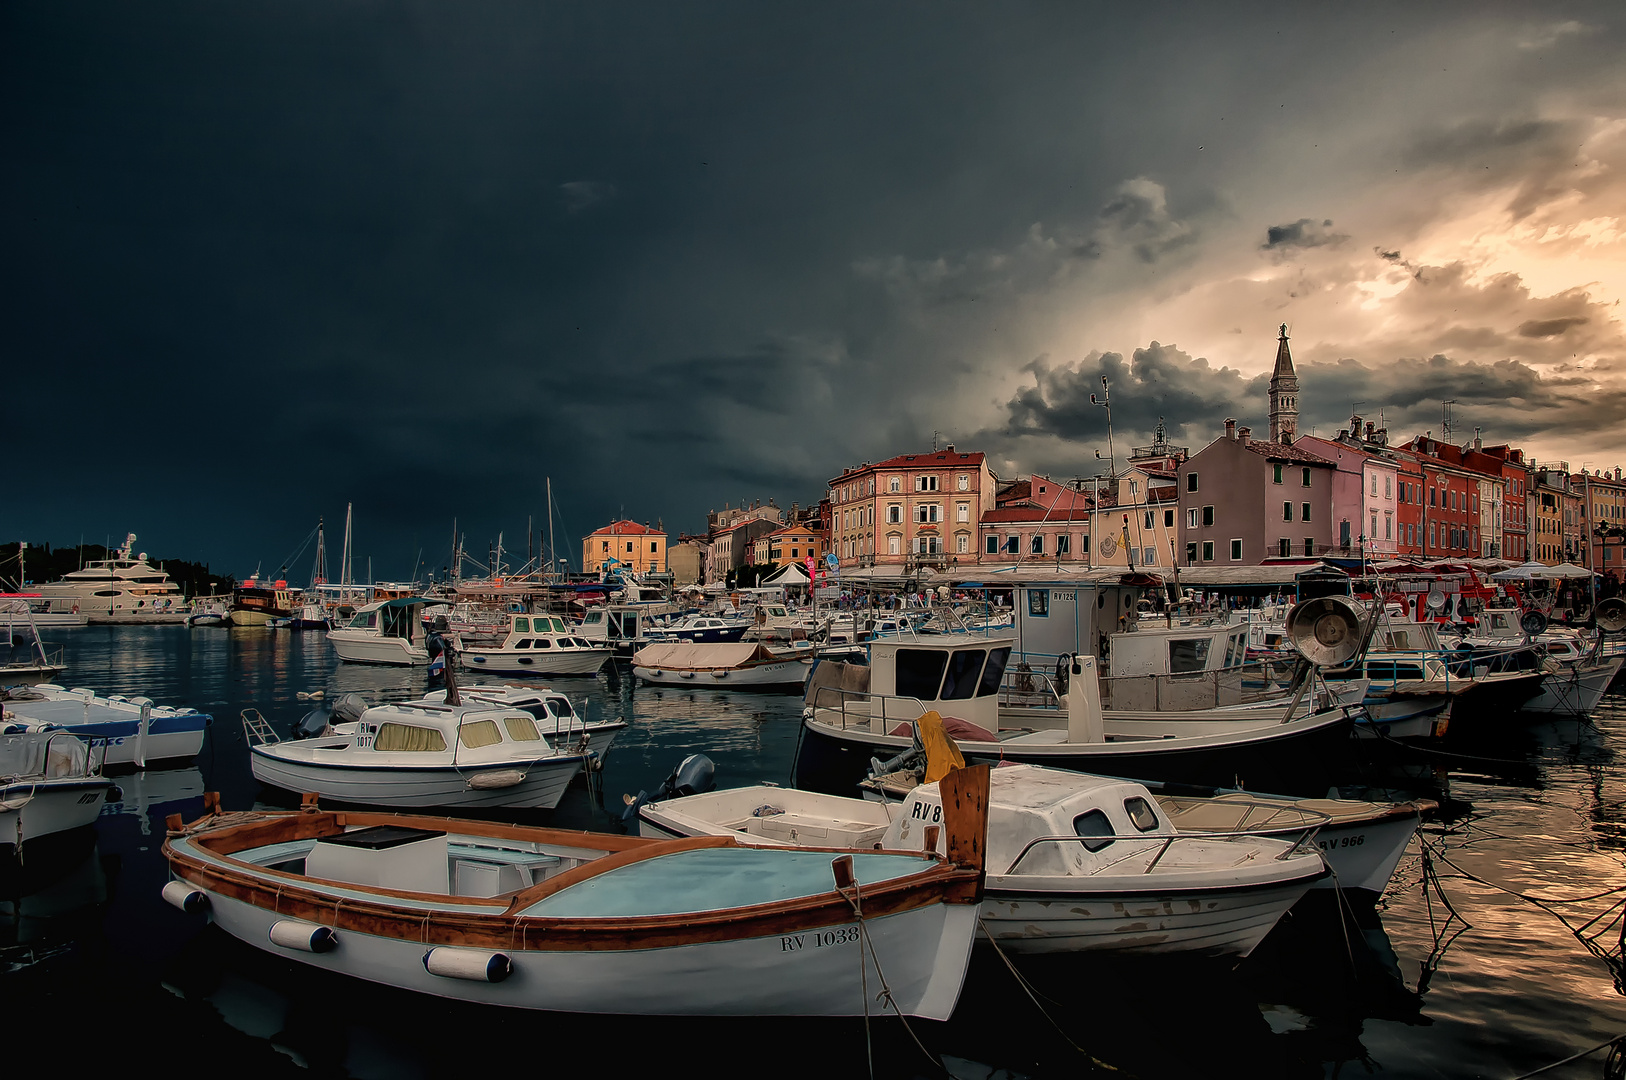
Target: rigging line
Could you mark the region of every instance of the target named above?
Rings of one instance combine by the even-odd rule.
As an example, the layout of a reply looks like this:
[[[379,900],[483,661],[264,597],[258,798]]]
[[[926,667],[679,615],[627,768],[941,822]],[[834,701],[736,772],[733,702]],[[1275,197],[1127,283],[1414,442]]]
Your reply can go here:
[[[1511,1080],[1525,1080],[1588,1056],[1607,1047],[1616,1047],[1626,1039],[1626,1031],[1602,1043],[1580,1052],[1532,1071],[1521,1074]]]
[[[989,930],[980,913],[977,917],[979,926],[999,957],[1035,1006],[1045,1018],[1074,1050],[1086,1057],[1096,1067],[1113,1072],[1123,1072],[1119,1068],[1099,1059],[1077,1044],[1055,1020],[1039,1001],[1039,996],[1027,979],[1023,977]]]

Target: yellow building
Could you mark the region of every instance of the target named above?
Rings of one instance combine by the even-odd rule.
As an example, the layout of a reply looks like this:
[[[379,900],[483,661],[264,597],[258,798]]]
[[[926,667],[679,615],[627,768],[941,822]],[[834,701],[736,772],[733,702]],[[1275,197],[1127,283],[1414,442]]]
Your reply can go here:
[[[596,573],[607,563],[612,563],[623,569],[630,569],[638,573],[663,572],[667,569],[667,537],[663,531],[628,520],[623,520],[597,530],[584,539],[582,564],[584,573]]]

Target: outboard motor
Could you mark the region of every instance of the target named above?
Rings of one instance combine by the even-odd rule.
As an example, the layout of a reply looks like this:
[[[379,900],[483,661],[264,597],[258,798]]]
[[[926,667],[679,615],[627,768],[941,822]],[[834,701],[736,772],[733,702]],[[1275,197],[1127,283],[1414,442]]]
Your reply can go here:
[[[302,739],[318,737],[327,732],[334,709],[332,705],[323,704],[313,709],[293,725],[291,732],[292,737]]]
[[[621,818],[624,825],[636,822],[639,808],[647,802],[660,802],[667,798],[691,795],[711,791],[715,785],[715,764],[704,754],[692,754],[685,757],[653,794],[640,789],[638,796],[623,796],[626,806]]]
[[[372,704],[360,694],[349,693],[342,696],[331,703],[332,723],[358,722],[362,715]]]
[[[427,673],[431,680],[443,677],[447,661],[448,643],[441,634],[446,628],[445,616],[437,616],[435,620],[435,629],[426,637],[425,646],[430,662]]]

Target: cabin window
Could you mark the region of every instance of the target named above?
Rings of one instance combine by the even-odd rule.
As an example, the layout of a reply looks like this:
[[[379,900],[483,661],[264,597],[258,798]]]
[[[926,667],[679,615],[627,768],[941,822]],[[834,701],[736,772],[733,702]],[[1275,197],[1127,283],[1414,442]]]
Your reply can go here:
[[[513,714],[505,717],[504,722],[510,741],[521,742],[540,741],[541,737],[537,729],[533,718],[526,714]]]
[[[472,749],[492,745],[503,741],[495,720],[480,720],[461,724],[459,728],[459,740],[464,747]]]
[[[530,649],[532,645],[532,639],[527,638],[517,641],[512,648],[517,649]]]
[[[439,730],[413,725],[387,722],[380,725],[374,739],[374,749],[380,751],[425,752],[441,752],[447,750],[444,738]]]
[[[1131,822],[1138,831],[1149,832],[1156,830],[1159,826],[1157,814],[1146,799],[1136,795],[1124,801],[1124,808]]]
[[[529,618],[515,617],[513,629],[517,632],[530,632]]]
[[[1073,822],[1075,834],[1083,838],[1083,846],[1089,851],[1094,852],[1102,850],[1112,843],[1116,835],[1115,830],[1110,820],[1104,812],[1098,809],[1092,809],[1076,817]]]
[[[1049,589],[1029,589],[1027,593],[1028,599],[1029,615],[1036,617],[1048,617],[1048,611]]]
[[[592,648],[591,643],[578,637],[574,637],[569,640],[578,648]]]
[[[551,639],[545,638],[540,638],[535,640],[535,647],[539,649],[548,649],[553,647],[553,643]]]
[[[1007,647],[991,649],[978,686],[976,697],[992,696],[998,692],[1009,657],[1011,649]]]
[[[1169,643],[1169,669],[1172,674],[1179,674],[1197,672],[1204,670],[1210,646],[1210,640],[1206,638],[1196,639],[1172,639]]]
[[[945,653],[937,651],[901,649],[896,653],[895,668],[895,688],[897,696],[934,700],[940,687],[947,658]]]
[[[550,713],[557,717],[570,717],[574,715],[571,705],[567,699],[560,697],[547,699],[547,706]]]
[[[960,700],[972,698],[976,691],[986,652],[980,649],[956,650],[950,658],[940,697],[946,700]]]

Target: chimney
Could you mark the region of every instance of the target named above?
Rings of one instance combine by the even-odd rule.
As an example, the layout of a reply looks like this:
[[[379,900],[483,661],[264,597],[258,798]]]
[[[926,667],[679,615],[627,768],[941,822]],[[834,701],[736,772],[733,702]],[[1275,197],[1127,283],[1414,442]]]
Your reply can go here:
[[[1224,422],[1224,428],[1225,438],[1229,440],[1235,440],[1236,436],[1236,420],[1233,418],[1226,418]]]
[[[1368,443],[1374,441],[1375,429],[1375,422],[1367,421],[1365,425],[1365,439]]]
[[[1251,441],[1251,428],[1245,426],[1238,429],[1238,436],[1242,445],[1247,446]]]
[[[1620,482],[1623,478],[1621,466],[1616,466],[1614,469],[1614,479]]]
[[[955,453],[955,445],[951,442],[949,442],[946,447],[947,452],[951,453]]]
[[[1361,430],[1361,417],[1357,414],[1351,416],[1350,423],[1350,436],[1359,438]],[[1370,422],[1367,429],[1372,428]]]
[[[1473,449],[1477,452],[1481,452],[1483,448],[1481,433],[1481,428],[1475,428],[1475,437],[1473,441]]]

